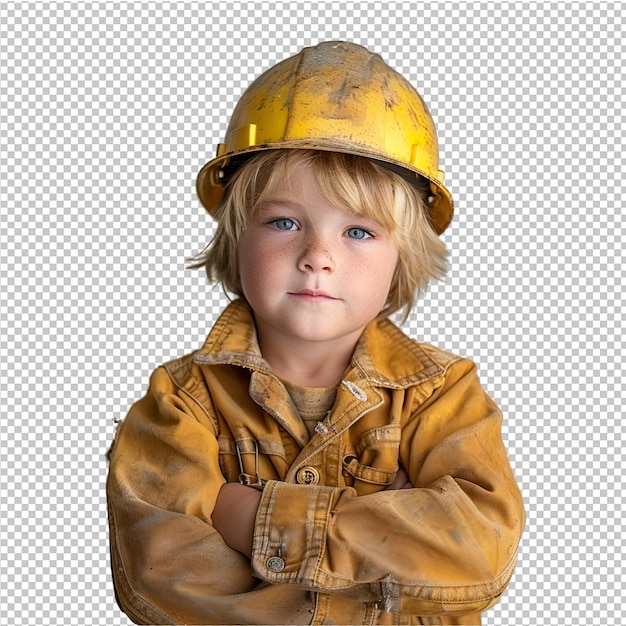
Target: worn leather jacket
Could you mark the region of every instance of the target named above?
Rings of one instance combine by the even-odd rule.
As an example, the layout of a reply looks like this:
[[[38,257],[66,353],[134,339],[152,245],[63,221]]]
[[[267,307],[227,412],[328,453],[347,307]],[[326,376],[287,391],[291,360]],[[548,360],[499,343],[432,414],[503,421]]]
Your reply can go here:
[[[259,353],[251,311],[243,301],[231,303],[214,326],[203,348],[155,370],[147,394],[130,409],[112,444],[107,488],[113,580],[119,605],[136,623],[269,624],[480,624],[480,613],[497,602],[512,575],[524,519],[523,503],[501,439],[501,413],[480,386],[473,362],[413,341],[387,320],[373,322],[365,329],[337,393],[336,402],[311,439],[286,390]],[[262,489],[251,560],[228,547],[212,525],[212,513],[220,487],[227,481],[239,481]],[[414,488],[388,490],[400,465],[405,469]]]

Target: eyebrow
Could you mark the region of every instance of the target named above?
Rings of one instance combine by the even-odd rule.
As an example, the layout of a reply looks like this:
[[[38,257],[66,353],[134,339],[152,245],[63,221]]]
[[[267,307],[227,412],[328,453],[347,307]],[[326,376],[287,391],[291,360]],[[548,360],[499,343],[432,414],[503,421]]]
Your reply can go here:
[[[266,210],[270,207],[267,205],[282,205],[302,209],[303,205],[297,200],[293,198],[284,198],[277,196],[271,196],[262,199],[257,206],[257,210]]]

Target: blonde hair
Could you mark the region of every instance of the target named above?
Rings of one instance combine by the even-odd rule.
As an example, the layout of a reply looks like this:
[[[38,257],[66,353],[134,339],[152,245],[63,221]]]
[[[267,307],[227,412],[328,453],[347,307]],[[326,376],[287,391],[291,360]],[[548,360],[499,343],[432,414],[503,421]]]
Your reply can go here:
[[[239,235],[246,226],[250,217],[265,197],[288,179],[288,173],[298,166],[308,165],[312,167],[321,192],[328,201],[339,209],[371,219],[382,225],[391,235],[399,249],[399,259],[385,306],[378,317],[385,317],[402,309],[404,321],[416,301],[426,290],[431,280],[444,278],[447,268],[447,248],[430,225],[428,215],[429,183],[422,178],[423,189],[416,188],[415,181],[410,182],[384,165],[366,158],[344,153],[309,150],[284,149],[261,151],[238,168],[226,184],[223,198],[213,213],[218,225],[214,236],[205,250],[192,259],[191,268],[204,267],[209,281],[221,283],[225,290],[245,299],[239,277],[237,248]]]

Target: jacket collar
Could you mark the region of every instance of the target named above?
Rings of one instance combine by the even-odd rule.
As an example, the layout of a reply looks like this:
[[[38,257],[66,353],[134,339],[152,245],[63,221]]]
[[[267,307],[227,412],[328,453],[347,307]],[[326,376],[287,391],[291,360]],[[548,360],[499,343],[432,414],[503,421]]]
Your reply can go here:
[[[388,320],[375,320],[367,326],[359,340],[352,359],[352,373],[356,369],[357,378],[365,378],[374,386],[393,388],[404,388],[442,374],[444,370],[441,364],[434,361],[421,345],[412,340]],[[194,361],[200,364],[224,365],[237,365],[251,370],[273,375],[270,367],[263,357],[259,348],[253,316],[249,305],[242,300],[235,300],[226,308],[213,327],[204,345],[194,356]]]

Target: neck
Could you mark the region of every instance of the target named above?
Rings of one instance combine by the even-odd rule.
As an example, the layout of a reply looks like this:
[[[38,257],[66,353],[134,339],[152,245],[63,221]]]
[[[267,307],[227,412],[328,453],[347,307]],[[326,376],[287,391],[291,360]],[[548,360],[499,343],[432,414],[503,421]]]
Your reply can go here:
[[[264,359],[268,362],[275,374],[282,379],[303,387],[326,387],[339,383],[350,363],[358,337],[338,345],[335,341],[331,347],[322,342],[282,342],[274,337],[270,342],[260,334],[259,343]]]

